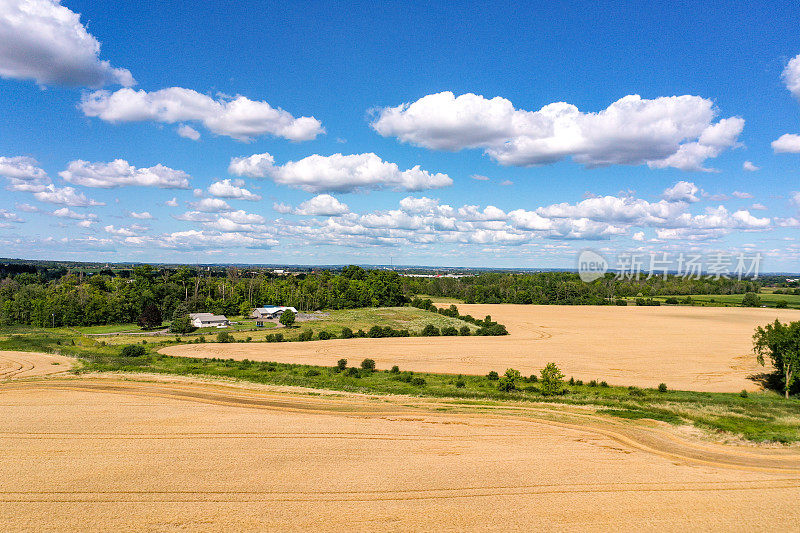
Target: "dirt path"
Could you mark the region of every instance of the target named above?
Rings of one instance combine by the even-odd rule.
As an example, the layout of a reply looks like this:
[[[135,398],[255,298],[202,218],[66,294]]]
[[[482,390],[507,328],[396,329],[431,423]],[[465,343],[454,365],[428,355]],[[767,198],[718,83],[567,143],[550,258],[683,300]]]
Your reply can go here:
[[[74,359],[57,355],[31,352],[0,351],[0,381],[11,379],[15,379],[67,373],[75,363]]]
[[[282,529],[407,531],[495,529],[500,518],[505,529],[528,530],[550,526],[559,529],[671,530],[704,529],[769,530],[776,516],[793,524],[800,516],[800,451],[724,446],[679,437],[660,425],[603,419],[575,408],[544,409],[523,405],[495,408],[458,406],[437,400],[340,395],[327,397],[202,383],[139,382],[96,378],[55,379],[7,382],[0,389],[0,450],[0,530],[77,530],[249,530]]]
[[[446,337],[330,340],[299,343],[253,343],[184,345],[165,348],[162,353],[175,356],[232,358],[332,366],[342,356],[355,364],[366,358],[373,358],[380,369],[396,365],[408,370],[451,373],[480,374],[514,368],[526,375],[537,372],[549,361],[557,362],[567,375],[584,380],[598,379],[617,384],[654,387],[663,382],[676,389],[716,392],[737,392],[743,389],[758,391],[760,384],[748,378],[766,371],[756,363],[751,350],[753,328],[779,318],[784,321],[800,319],[800,310],[694,307],[527,306],[507,305],[460,305],[460,311],[478,317],[489,315],[507,326],[511,335],[503,337]]]

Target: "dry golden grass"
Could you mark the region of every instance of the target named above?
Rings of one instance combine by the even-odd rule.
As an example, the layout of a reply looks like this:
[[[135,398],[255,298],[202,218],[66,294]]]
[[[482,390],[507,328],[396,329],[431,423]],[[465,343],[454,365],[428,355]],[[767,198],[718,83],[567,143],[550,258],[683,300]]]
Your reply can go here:
[[[133,382],[113,379],[75,378],[5,383],[0,389],[0,450],[0,530],[73,531],[112,530],[139,531],[192,530],[437,531],[565,529],[576,530],[768,530],[800,520],[800,457],[796,451],[723,446],[684,439],[656,424],[605,420],[567,407],[555,412],[524,405],[481,410],[434,400],[339,395],[326,397],[197,383]]]
[[[70,370],[75,363],[74,359],[58,355],[28,352],[0,351],[0,381],[6,380],[66,373]]]
[[[784,321],[800,320],[800,311],[753,308],[693,307],[539,306],[461,304],[459,310],[477,317],[488,315],[508,327],[510,335],[503,337],[478,337],[355,339],[276,344],[215,344],[174,346],[163,349],[162,353],[178,356],[231,358],[333,366],[340,357],[356,364],[366,357],[374,359],[381,370],[398,364],[402,369],[426,372],[477,374],[514,368],[526,375],[537,372],[548,362],[556,362],[568,376],[586,380],[596,379],[615,384],[654,387],[664,381],[670,388],[715,392],[737,392],[743,389],[758,390],[759,385],[747,377],[765,372],[751,352],[753,328],[779,318]]]

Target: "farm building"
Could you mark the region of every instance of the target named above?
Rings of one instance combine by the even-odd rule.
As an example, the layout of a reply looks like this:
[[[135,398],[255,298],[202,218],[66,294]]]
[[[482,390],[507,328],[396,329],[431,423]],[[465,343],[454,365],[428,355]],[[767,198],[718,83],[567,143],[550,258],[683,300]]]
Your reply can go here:
[[[229,320],[223,315],[215,315],[211,313],[191,313],[190,318],[194,326],[198,328],[211,327],[223,328],[229,326]]]
[[[256,308],[251,312],[251,318],[258,319],[274,319],[279,318],[282,313],[287,310],[291,310],[293,313],[297,314],[297,310],[293,307],[279,306],[274,306],[270,307],[266,307]]]

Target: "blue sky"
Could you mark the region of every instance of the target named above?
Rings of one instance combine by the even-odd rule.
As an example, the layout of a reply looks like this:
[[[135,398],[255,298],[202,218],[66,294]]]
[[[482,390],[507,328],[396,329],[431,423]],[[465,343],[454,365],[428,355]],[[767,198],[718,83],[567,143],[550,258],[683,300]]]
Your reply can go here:
[[[0,207],[0,256],[55,259],[329,264],[354,262],[513,267],[573,267],[578,250],[686,253],[763,253],[765,270],[798,271],[800,200],[797,169],[800,151],[800,79],[798,6],[790,1],[752,7],[737,3],[634,3],[621,10],[618,3],[554,3],[532,8],[514,3],[385,3],[233,3],[32,1],[0,1],[0,178],[5,182]]]

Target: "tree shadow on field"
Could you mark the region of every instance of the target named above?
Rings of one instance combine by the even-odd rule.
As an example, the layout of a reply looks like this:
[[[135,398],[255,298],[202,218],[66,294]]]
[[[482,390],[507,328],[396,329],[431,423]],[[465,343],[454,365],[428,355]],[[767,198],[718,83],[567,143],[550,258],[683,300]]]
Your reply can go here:
[[[784,392],[783,377],[780,372],[776,371],[771,372],[764,372],[747,376],[747,379],[752,381],[767,390],[771,390],[782,394]],[[800,390],[800,382],[796,381],[790,389],[790,394],[797,394]]]

